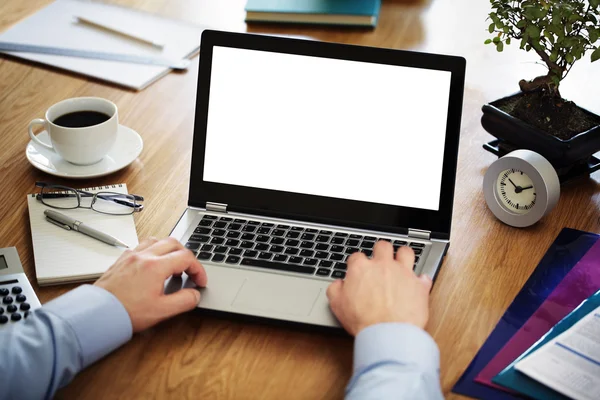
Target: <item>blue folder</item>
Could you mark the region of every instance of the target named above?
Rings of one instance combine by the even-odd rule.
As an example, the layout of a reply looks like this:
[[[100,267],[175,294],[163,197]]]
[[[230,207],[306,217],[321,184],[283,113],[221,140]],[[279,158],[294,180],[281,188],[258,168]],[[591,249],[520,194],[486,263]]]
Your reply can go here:
[[[546,343],[570,328],[577,322],[591,312],[600,306],[600,290],[577,307],[577,308],[564,318],[535,344],[493,379],[494,383],[507,387],[538,400],[567,400],[570,398],[551,389],[520,372],[514,368],[516,363],[538,349]]]
[[[541,305],[578,261],[583,257],[598,239],[599,235],[572,229],[564,228],[559,234],[519,293],[509,307],[471,363],[453,388],[452,392],[472,397],[492,400],[521,399],[506,392],[475,382],[474,379]]]

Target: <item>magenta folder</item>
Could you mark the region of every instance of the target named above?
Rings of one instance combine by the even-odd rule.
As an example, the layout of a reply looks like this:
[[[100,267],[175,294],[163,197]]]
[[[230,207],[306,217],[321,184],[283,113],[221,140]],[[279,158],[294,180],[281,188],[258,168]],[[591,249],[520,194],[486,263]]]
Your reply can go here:
[[[510,364],[585,300],[600,289],[600,241],[597,241],[576,265],[569,272],[537,310],[476,377],[474,381],[500,389],[505,389],[492,383],[492,379],[506,367]]]

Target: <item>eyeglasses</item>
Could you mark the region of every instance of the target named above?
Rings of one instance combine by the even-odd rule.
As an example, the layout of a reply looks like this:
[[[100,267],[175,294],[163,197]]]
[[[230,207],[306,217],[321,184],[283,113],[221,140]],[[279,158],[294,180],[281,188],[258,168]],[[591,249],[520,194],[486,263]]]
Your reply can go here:
[[[143,205],[138,203],[144,200],[141,196],[108,191],[101,191],[96,193],[92,193],[82,190],[60,185],[56,185],[44,182],[35,182],[36,187],[41,188],[40,193],[36,195],[36,199],[46,206],[57,209],[69,209],[82,208],[91,209],[101,213],[113,215],[129,215],[143,210]],[[83,205],[81,203],[87,204],[90,199],[89,205]]]

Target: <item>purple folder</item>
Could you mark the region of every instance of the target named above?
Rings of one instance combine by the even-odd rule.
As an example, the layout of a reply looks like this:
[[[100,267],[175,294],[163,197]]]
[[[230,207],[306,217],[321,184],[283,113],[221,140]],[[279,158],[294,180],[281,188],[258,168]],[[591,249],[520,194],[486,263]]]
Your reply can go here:
[[[517,397],[503,391],[475,382],[475,378],[535,312],[577,263],[598,240],[599,236],[591,233],[565,228],[559,234],[517,296],[496,326],[467,369],[453,388],[453,392],[473,397],[492,400],[517,399]]]

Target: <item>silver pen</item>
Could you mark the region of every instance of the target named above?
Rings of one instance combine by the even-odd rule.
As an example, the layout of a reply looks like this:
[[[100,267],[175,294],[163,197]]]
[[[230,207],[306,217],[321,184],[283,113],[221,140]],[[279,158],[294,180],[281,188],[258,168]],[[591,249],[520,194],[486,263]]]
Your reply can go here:
[[[73,230],[79,232],[113,246],[119,246],[129,248],[129,246],[111,235],[104,233],[86,225],[82,222],[63,214],[53,210],[45,210],[44,213],[48,221],[66,230]]]

